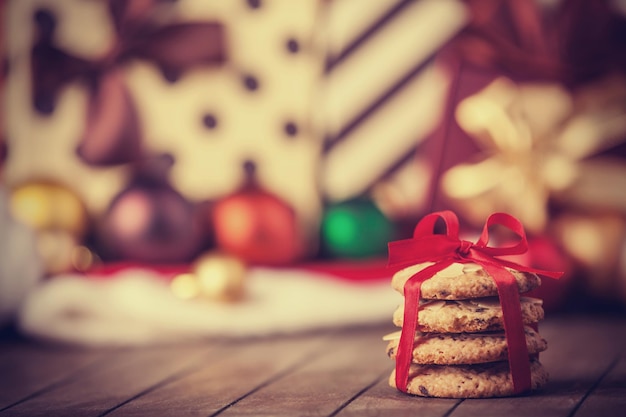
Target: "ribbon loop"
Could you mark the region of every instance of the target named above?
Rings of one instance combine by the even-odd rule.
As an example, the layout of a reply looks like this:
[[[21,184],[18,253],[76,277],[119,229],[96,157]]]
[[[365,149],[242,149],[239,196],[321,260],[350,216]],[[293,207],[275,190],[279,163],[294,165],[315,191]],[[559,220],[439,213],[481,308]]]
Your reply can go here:
[[[416,226],[413,234],[414,238],[418,238],[424,236],[432,235],[434,231],[437,220],[442,219],[446,227],[446,236],[457,239],[459,235],[459,224],[457,216],[451,211],[441,211],[439,212],[431,213],[423,218]]]
[[[481,250],[485,253],[492,256],[500,256],[520,254],[527,252],[528,246],[526,235],[523,226],[519,220],[512,216],[506,213],[494,213],[489,216],[484,226],[480,237],[477,243],[477,246],[482,248]],[[506,246],[492,247],[488,246],[489,240],[489,228],[494,225],[500,225],[510,230],[519,237],[519,241],[514,246]]]

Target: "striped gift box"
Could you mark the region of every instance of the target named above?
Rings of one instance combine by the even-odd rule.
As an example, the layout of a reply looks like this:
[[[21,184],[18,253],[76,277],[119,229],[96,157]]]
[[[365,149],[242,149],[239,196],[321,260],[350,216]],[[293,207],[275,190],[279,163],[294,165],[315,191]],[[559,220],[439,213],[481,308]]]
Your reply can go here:
[[[415,150],[431,133],[439,121],[443,109],[450,78],[436,61],[438,53],[466,23],[468,16],[465,6],[457,0],[386,0],[367,3],[367,8],[360,0],[335,0],[329,3],[326,28],[327,61],[320,117],[325,135],[324,160],[322,182],[326,197],[331,201],[340,201],[371,192],[382,196],[384,202],[397,205],[396,210],[402,210],[402,205],[414,205],[422,200],[428,185],[428,163],[415,158]]]

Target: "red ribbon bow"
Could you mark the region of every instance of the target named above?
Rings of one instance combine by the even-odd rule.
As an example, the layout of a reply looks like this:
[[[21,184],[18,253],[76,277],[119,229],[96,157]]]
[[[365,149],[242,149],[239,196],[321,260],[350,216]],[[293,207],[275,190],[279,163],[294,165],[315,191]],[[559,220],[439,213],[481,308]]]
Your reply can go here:
[[[504,330],[508,348],[508,357],[515,394],[531,389],[530,364],[521,312],[519,293],[515,278],[506,268],[535,273],[552,278],[558,278],[564,273],[539,270],[523,266],[497,257],[524,253],[529,249],[522,223],[514,217],[505,213],[494,213],[487,219],[480,237],[476,243],[459,239],[459,224],[457,216],[452,211],[443,211],[428,214],[415,227],[413,238],[389,243],[389,267],[400,267],[429,262],[433,264],[416,273],[405,283],[404,290],[405,303],[404,318],[396,361],[396,387],[403,392],[407,391],[409,369],[412,359],[413,343],[418,324],[419,305],[421,284],[432,276],[454,263],[475,263],[483,267],[495,281],[503,313]],[[489,226],[500,225],[513,231],[521,239],[513,246],[489,247]],[[434,226],[438,219],[442,219],[446,226],[446,234],[434,234]]]

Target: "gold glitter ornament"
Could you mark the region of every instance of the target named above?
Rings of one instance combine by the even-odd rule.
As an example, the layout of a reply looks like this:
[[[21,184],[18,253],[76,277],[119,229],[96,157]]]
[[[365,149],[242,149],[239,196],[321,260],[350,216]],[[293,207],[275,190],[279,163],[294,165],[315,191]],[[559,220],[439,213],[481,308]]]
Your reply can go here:
[[[556,83],[531,83],[517,84],[506,78],[497,79],[476,94],[465,99],[457,106],[456,117],[460,127],[471,136],[483,152],[481,161],[458,164],[444,173],[441,185],[443,191],[458,207],[464,216],[478,225],[491,212],[504,211],[516,216],[531,233],[544,233],[549,220],[548,203],[553,200],[568,208],[611,209],[626,213],[626,199],[616,195],[615,190],[626,189],[626,167],[606,157],[586,159],[622,142],[626,136],[626,79],[615,76],[571,93]]]
[[[214,300],[225,301],[237,301],[243,299],[245,292],[245,279],[247,271],[246,265],[238,258],[227,254],[212,252],[203,255],[196,260],[193,267],[193,272],[197,277],[201,296]]]
[[[85,206],[78,196],[62,185],[45,182],[31,182],[19,186],[13,189],[10,199],[10,207],[12,215],[19,221],[31,227],[36,233],[36,245],[44,265],[44,270],[47,275],[53,275],[77,269],[77,256],[82,257],[80,264],[84,264],[85,256],[78,253],[82,239],[87,229],[88,220]]]
[[[83,203],[76,194],[61,185],[43,182],[31,182],[14,188],[11,195],[11,213],[17,219],[37,230],[61,230],[79,238],[85,233],[87,226],[87,213]]]
[[[191,272],[177,275],[171,282],[171,291],[180,299],[203,299],[224,302],[237,302],[245,297],[245,278],[247,271],[246,265],[239,259],[233,256],[216,252],[210,252],[201,256],[194,262]]]

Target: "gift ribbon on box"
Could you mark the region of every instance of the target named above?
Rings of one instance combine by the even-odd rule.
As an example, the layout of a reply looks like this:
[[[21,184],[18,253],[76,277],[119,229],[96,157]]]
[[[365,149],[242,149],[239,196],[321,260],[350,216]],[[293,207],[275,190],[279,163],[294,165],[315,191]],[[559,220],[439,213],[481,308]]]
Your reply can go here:
[[[183,72],[201,65],[218,65],[226,61],[226,41],[224,26],[217,22],[189,22],[165,24],[157,24],[152,17],[157,0],[108,0],[108,6],[116,36],[107,53],[98,59],[91,61],[69,54],[54,44],[54,34],[56,27],[56,18],[50,10],[40,9],[34,15],[36,26],[36,39],[32,53],[33,104],[38,113],[50,115],[54,110],[58,94],[63,87],[72,82],[83,82],[89,90],[89,96],[86,127],[78,152],[88,163],[105,164],[125,162],[138,156],[141,134],[138,115],[122,72],[124,65],[130,61],[140,59],[155,64],[169,81],[175,81]]]
[[[459,238],[459,222],[457,217],[452,211],[440,211],[425,216],[417,225],[414,230],[413,238],[390,242],[388,266],[393,267],[400,267],[429,262],[433,263],[409,278],[404,287],[405,307],[403,325],[397,353],[396,366],[396,386],[401,392],[406,392],[412,355],[414,338],[418,325],[419,305],[421,284],[432,276],[454,263],[475,263],[481,266],[495,281],[502,309],[509,364],[515,394],[519,394],[531,388],[531,380],[529,356],[527,349],[521,312],[519,293],[515,278],[506,268],[534,273],[551,278],[557,279],[564,273],[534,269],[505,260],[497,257],[526,253],[528,245],[523,226],[519,220],[507,213],[495,213],[488,217],[478,241],[474,243]],[[519,237],[519,241],[511,246],[493,247],[489,246],[489,227],[499,225],[512,231]],[[446,226],[446,234],[434,234],[435,223],[441,218]]]

